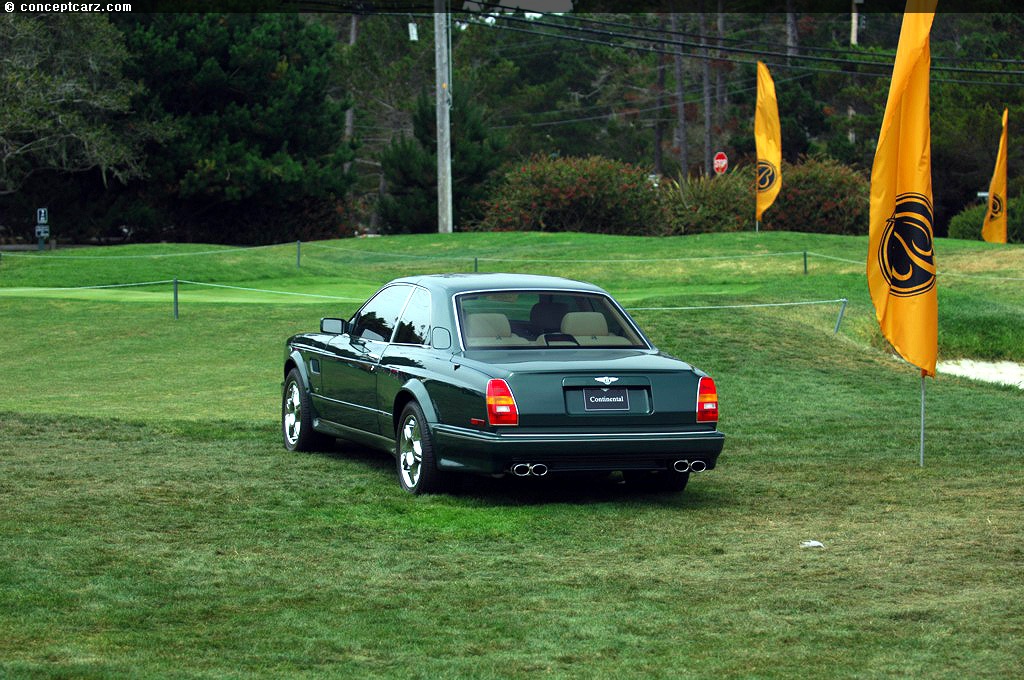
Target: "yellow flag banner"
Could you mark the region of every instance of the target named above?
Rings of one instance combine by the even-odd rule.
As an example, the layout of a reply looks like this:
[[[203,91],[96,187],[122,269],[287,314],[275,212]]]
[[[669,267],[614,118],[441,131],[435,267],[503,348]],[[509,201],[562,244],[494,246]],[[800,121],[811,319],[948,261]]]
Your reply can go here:
[[[1007,206],[1006,202],[1007,170],[1007,134],[1008,110],[1004,109],[1002,116],[1002,130],[994,172],[989,187],[989,198],[988,209],[982,231],[982,236],[985,241],[997,243],[1007,243]]]
[[[929,36],[937,0],[909,0],[903,19],[891,83],[871,174],[869,240],[867,279],[878,322],[884,335],[902,357],[922,370],[922,375],[935,376],[938,310],[936,286],[936,268],[933,244],[933,219],[930,148],[929,91],[930,52]]]
[[[760,60],[757,64],[757,96],[754,131],[756,144],[757,166],[756,219],[760,221],[762,214],[775,200],[781,188],[781,132],[775,88],[773,80],[767,67]]]

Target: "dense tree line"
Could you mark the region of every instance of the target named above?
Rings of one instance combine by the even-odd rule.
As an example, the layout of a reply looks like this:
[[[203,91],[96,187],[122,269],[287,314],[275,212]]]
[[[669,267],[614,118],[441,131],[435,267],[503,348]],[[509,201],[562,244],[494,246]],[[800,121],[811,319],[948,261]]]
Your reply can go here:
[[[122,16],[11,13],[0,18],[0,238],[30,237],[35,207],[49,206],[56,236],[66,239],[198,240],[231,243],[259,243],[350,234],[363,229],[390,232],[434,231],[435,197],[433,17],[426,15],[173,14]],[[481,223],[495,183],[525,158],[602,156],[674,178],[706,174],[709,149],[726,151],[734,168],[753,163],[754,61],[769,62],[779,94],[785,160],[793,164],[804,156],[834,159],[863,174],[870,169],[900,25],[899,14],[864,14],[857,26],[844,14],[642,14],[495,15],[453,14],[452,134],[456,229]],[[1024,187],[1014,170],[1024,159],[1014,139],[1015,111],[1024,112],[1024,17],[1016,14],[940,14],[934,23],[932,89],[933,173],[939,234],[951,218],[988,186],[1003,107],[1010,107],[1010,196],[1020,196]]]

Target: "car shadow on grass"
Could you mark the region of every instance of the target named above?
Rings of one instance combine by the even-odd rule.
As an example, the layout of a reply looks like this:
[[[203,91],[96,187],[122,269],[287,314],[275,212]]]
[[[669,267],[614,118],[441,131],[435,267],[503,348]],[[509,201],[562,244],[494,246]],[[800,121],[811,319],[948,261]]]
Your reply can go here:
[[[500,478],[465,475],[457,477],[450,494],[455,497],[472,498],[496,505],[518,506],[566,503],[577,504],[630,504],[661,505],[682,508],[699,508],[713,503],[692,479],[684,491],[662,491],[649,489],[625,481],[620,473],[605,474],[569,473],[552,473],[542,478],[520,478],[509,475]]]
[[[498,506],[515,506],[557,504],[638,503],[686,508],[714,507],[717,503],[716,497],[702,489],[701,477],[692,475],[685,491],[657,491],[626,482],[621,473],[552,473],[542,477],[517,477],[513,475],[494,476],[451,473],[449,486],[444,495],[456,499],[472,500]],[[332,446],[328,446],[313,454],[334,460],[357,464],[392,484],[396,495],[404,494],[399,485],[394,458],[386,453],[343,440],[339,440]]]

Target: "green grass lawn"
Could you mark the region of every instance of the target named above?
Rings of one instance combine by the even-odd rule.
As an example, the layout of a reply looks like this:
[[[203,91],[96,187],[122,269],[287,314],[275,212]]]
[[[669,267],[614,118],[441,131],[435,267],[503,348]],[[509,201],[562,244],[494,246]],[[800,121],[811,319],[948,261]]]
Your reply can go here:
[[[463,234],[303,244],[299,269],[294,244],[247,251],[202,246],[156,245],[0,256],[0,676],[23,677],[805,677],[1018,677],[1024,674],[1024,392],[948,376],[929,381],[926,468],[917,467],[919,381],[916,370],[893,358],[878,335],[862,269],[867,239],[764,233],[654,239],[555,234]],[[643,494],[611,481],[478,479],[447,496],[412,497],[400,491],[390,458],[344,443],[328,455],[289,454],[279,443],[280,364],[285,337],[315,327],[320,316],[345,315],[385,280],[408,273],[478,269],[556,274],[593,281],[611,290],[627,307],[731,305],[849,298],[840,334],[832,335],[839,305],[634,313],[659,347],[699,365],[717,379],[727,441],[718,470],[694,476],[682,495]],[[1024,359],[1024,248],[939,240],[940,358]],[[26,291],[174,279],[236,286],[232,288],[180,287],[180,319],[171,317],[170,285],[78,291]],[[238,288],[307,293],[348,299],[287,296]],[[825,549],[802,549],[804,540],[820,540]]]

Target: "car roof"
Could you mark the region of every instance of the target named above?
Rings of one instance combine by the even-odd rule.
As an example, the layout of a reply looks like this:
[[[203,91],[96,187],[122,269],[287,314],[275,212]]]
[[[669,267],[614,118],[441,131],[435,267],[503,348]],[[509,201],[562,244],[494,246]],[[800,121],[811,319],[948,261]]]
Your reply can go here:
[[[451,295],[471,291],[539,289],[544,290],[569,290],[607,293],[603,289],[593,284],[559,277],[523,274],[493,273],[472,273],[466,274],[451,273],[405,277],[395,280],[390,283],[408,283],[422,286],[432,291],[442,292]]]

